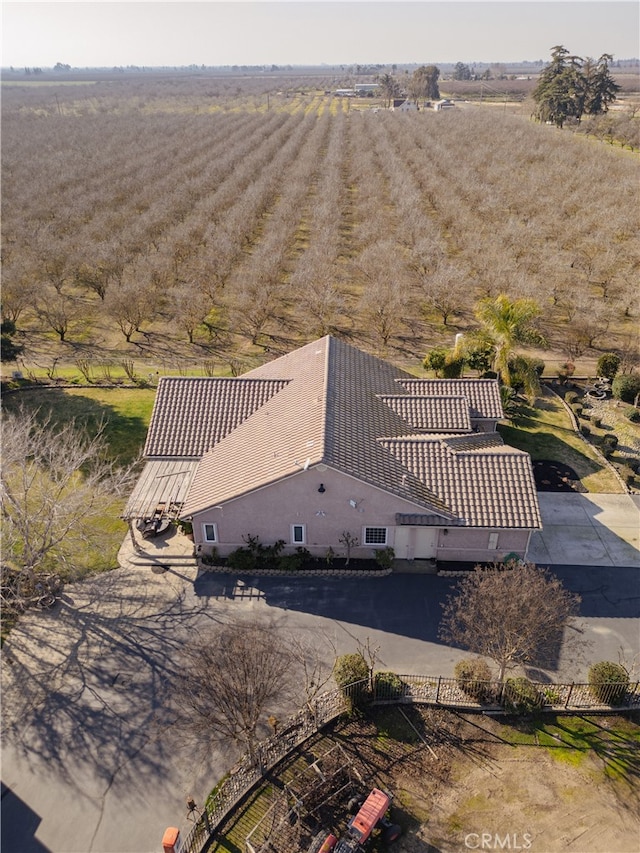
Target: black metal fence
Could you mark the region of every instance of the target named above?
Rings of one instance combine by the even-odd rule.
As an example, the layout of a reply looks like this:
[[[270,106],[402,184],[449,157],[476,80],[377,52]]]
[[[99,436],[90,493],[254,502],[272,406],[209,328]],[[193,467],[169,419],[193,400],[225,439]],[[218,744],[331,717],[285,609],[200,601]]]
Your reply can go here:
[[[391,678],[374,677],[372,700],[373,704],[413,703],[439,705],[446,707],[506,711],[517,700],[520,690],[517,682],[466,680],[451,678],[394,674]],[[593,712],[640,708],[640,682],[600,684],[597,688],[585,683],[554,684],[528,681],[527,695],[534,706],[542,711],[573,712],[588,710]]]
[[[466,680],[429,676],[385,674],[385,678],[378,673],[373,678],[322,694],[307,708],[290,718],[277,734],[259,743],[255,751],[255,763],[246,754],[207,802],[200,818],[183,841],[180,853],[202,853],[218,826],[241,799],[280,761],[294,749],[337,717],[351,708],[353,704],[364,700],[373,705],[396,704],[422,704],[459,709],[505,712],[514,708],[522,698],[522,685],[517,682]],[[554,684],[527,681],[526,699],[529,708],[559,713],[606,712],[640,709],[640,682],[602,684],[595,687],[585,683]]]

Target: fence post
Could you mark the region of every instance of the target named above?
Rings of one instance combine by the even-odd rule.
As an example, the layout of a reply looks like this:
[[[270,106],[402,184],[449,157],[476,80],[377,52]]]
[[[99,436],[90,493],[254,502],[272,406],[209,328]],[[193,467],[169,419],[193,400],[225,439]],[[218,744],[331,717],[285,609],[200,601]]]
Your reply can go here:
[[[435,700],[437,704],[439,701],[439,697],[441,681],[441,676],[438,676],[438,681],[436,695]]]
[[[566,709],[567,709],[572,693],[574,685],[573,681],[570,686],[566,701],[564,707]]]
[[[207,832],[210,838],[212,833],[212,829],[211,827],[210,820],[207,808],[205,803],[205,807],[202,815]]]

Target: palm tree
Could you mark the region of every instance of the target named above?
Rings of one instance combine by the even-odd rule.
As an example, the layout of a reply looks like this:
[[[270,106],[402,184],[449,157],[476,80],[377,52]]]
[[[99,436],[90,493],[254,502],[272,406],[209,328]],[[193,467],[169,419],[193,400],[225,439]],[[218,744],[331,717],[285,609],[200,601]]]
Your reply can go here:
[[[513,351],[516,344],[545,345],[544,337],[535,326],[534,322],[540,313],[540,308],[534,300],[523,298],[511,300],[504,293],[494,298],[486,297],[476,305],[475,315],[482,327],[478,337],[491,344],[494,349],[493,367],[507,386],[512,384],[513,369],[515,365]],[[526,359],[518,358],[517,365],[520,371],[524,368]]]

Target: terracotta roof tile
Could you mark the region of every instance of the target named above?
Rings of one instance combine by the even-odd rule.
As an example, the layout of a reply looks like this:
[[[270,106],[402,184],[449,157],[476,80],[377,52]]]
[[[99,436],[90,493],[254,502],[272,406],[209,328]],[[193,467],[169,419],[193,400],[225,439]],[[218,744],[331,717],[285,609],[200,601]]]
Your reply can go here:
[[[384,402],[404,420],[412,429],[442,432],[448,431],[463,432],[471,432],[470,407],[469,397],[461,396],[419,396],[411,394],[401,395],[394,395],[380,395],[380,399]]]
[[[493,380],[415,380],[403,371],[344,342],[328,336],[263,365],[237,379],[163,379],[160,383],[145,452],[149,457],[177,456],[200,459],[183,510],[184,517],[222,503],[321,463],[415,504],[415,517],[448,519],[448,523],[478,526],[539,528],[540,519],[529,455],[505,446],[497,433],[416,433],[416,429],[470,429],[469,404],[472,417],[502,417],[498,386]]]
[[[425,396],[463,396],[469,398],[471,405],[470,414],[472,418],[492,419],[500,419],[504,417],[498,381],[493,379],[428,379],[402,378],[397,381],[409,394]]]
[[[384,440],[385,446],[431,488],[437,491],[438,495],[467,526],[518,528],[542,528],[531,461],[527,453],[504,445],[491,447],[482,433],[466,437],[468,444],[466,449],[453,449],[450,445],[458,442],[458,437],[442,436],[418,436]],[[471,446],[474,440],[478,444],[475,449]]]
[[[265,380],[209,378],[162,377],[159,383],[144,451],[145,457],[170,457],[199,458],[215,444],[227,435],[282,388],[286,385],[286,380]]]

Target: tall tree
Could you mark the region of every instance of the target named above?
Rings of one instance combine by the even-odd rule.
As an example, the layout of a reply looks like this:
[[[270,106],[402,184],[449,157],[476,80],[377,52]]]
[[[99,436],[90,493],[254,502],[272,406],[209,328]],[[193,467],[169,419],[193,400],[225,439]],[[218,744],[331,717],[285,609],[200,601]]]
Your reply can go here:
[[[597,115],[607,112],[609,106],[616,98],[620,88],[611,75],[609,69],[609,64],[613,59],[612,54],[603,54],[595,65],[590,59],[585,63],[586,95],[584,112],[589,115]]]
[[[397,80],[393,76],[388,73],[385,73],[377,78],[385,98],[385,102],[386,106],[390,106],[394,98],[398,97],[400,94],[400,86]]]
[[[475,341],[479,337],[490,343],[495,348],[494,368],[500,375],[505,384],[511,385],[511,372],[510,363],[514,348],[518,344],[545,345],[544,337],[534,324],[540,313],[540,307],[534,300],[523,298],[511,300],[503,293],[494,298],[488,297],[483,299],[476,305],[475,314],[481,325],[481,330]]]
[[[273,625],[235,622],[221,626],[199,637],[192,637],[184,653],[184,660],[177,686],[178,706],[177,726],[189,738],[196,739],[200,747],[217,742],[234,741],[246,748],[253,764],[258,763],[257,745],[260,729],[266,721],[268,711],[279,710],[291,693],[293,686],[292,666],[296,658],[286,641]]]
[[[570,55],[568,50],[559,45],[552,48],[551,62],[543,69],[537,85],[532,94],[536,104],[536,117],[542,121],[551,122],[561,128],[568,119],[573,118],[579,121],[584,114],[593,115],[606,112],[609,104],[615,100],[619,87],[615,82],[609,71],[609,64],[613,58],[610,54],[603,54],[596,64],[591,59],[583,60],[579,57]]]
[[[466,64],[458,61],[455,65],[453,73],[453,78],[456,80],[470,80],[472,75],[470,67]]]
[[[438,100],[440,97],[438,82],[440,71],[438,67],[434,65],[422,66],[415,70],[409,82],[409,87],[410,95],[416,103],[420,100]]]
[[[504,680],[507,669],[520,665],[548,667],[556,661],[565,628],[579,612],[580,597],[564,588],[560,580],[545,570],[528,564],[494,565],[488,568],[478,566],[460,581],[454,594],[445,601],[439,635],[444,640],[494,660],[499,669],[499,680]]]
[[[3,427],[3,461],[0,497],[5,564],[2,575],[3,599],[20,604],[22,587],[32,587],[38,574],[46,569],[67,575],[69,559],[80,547],[85,551],[95,546],[94,522],[113,507],[114,498],[124,493],[130,483],[129,471],[114,468],[106,458],[104,441],[101,434],[90,436],[77,428],[72,421],[61,427],[54,427],[49,417],[38,422],[36,413],[21,411],[5,416]]]
[[[542,71],[538,83],[533,92],[532,96],[537,105],[536,116],[540,121],[550,122],[561,128],[569,117],[581,118],[584,95],[584,86],[579,73],[579,68],[581,61],[578,57],[572,57],[564,46],[558,45],[552,48],[551,62]]]

